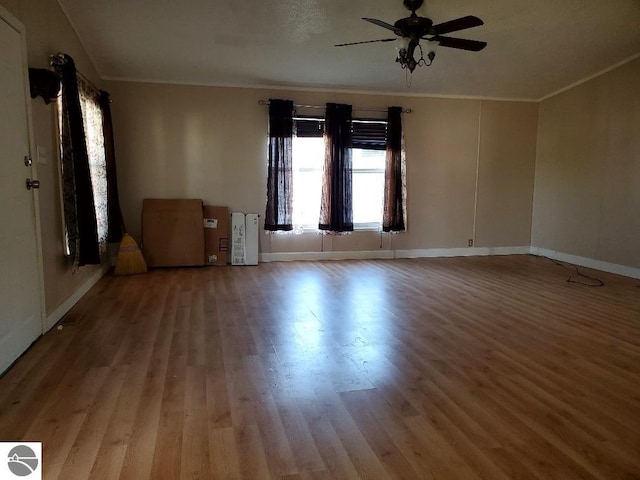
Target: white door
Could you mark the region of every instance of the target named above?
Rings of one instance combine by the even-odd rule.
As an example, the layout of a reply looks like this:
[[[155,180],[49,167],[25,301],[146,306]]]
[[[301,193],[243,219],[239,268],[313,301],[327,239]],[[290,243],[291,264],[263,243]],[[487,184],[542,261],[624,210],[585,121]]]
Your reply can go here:
[[[34,168],[26,165],[25,158],[30,153],[28,104],[25,89],[27,74],[22,25],[0,6],[0,374],[6,370],[30,345],[42,332],[41,264],[37,238],[35,201],[34,190],[26,190],[26,178],[33,179]]]

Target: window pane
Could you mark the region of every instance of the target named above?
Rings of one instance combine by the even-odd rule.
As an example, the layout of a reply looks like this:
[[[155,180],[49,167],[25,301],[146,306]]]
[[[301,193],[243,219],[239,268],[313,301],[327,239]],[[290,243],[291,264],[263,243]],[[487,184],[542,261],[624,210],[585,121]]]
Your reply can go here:
[[[322,169],[324,156],[324,140],[320,137],[303,138],[294,136],[292,147],[293,161],[293,223],[297,226],[305,226],[317,228],[319,217],[321,198]]]
[[[376,169],[384,173],[386,157],[386,152],[380,150],[352,149],[353,168],[354,170],[363,169]]]
[[[353,211],[355,224],[381,224],[382,220],[382,215],[384,195],[384,178],[386,151],[363,149],[353,149]]]

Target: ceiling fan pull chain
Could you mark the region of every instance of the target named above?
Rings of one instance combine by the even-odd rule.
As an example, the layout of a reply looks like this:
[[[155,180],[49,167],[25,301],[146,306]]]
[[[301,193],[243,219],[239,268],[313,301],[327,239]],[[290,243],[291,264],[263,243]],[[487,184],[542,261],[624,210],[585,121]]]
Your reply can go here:
[[[425,60],[424,57],[422,45],[418,44],[418,45],[420,52],[420,58],[417,63],[419,65],[417,66],[422,66],[427,65]]]

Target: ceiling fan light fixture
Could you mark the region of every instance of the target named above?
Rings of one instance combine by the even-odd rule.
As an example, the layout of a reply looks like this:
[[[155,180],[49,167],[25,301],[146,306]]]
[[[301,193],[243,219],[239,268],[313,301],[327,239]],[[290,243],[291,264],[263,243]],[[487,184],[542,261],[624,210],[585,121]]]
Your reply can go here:
[[[435,53],[440,43],[436,40],[424,39],[426,40],[425,44],[427,52],[430,53]]]
[[[395,47],[398,52],[405,51],[408,49],[410,41],[411,40],[407,37],[402,36],[397,39],[395,43],[396,43]]]
[[[400,64],[403,69],[408,68],[412,71],[415,67],[415,64],[411,69],[411,60],[413,60],[413,49],[410,50],[411,44],[411,40],[407,37],[404,36],[397,39],[396,43],[396,47],[397,53],[396,62]]]
[[[394,33],[398,38],[388,38],[339,44],[335,45],[340,47],[350,45],[384,42],[394,42],[397,50],[396,61],[407,74],[407,79],[417,66],[429,66],[434,62],[437,46],[477,52],[485,48],[487,44],[486,42],[461,38],[445,36],[450,33],[480,26],[484,24],[480,18],[470,15],[454,19],[446,22],[435,24],[431,19],[417,15],[415,11],[422,6],[424,0],[403,0],[404,6],[411,12],[410,16],[397,20],[393,25],[378,19],[363,17],[363,20]],[[416,58],[416,48],[420,51],[418,60]],[[421,45],[420,40],[425,40]]]
[[[437,41],[433,40],[427,40],[425,44],[427,52],[427,56],[428,62],[424,62],[426,66],[430,66],[435,58],[436,54],[436,50],[439,44]]]
[[[435,58],[435,47],[437,46],[437,42],[427,42],[430,46],[427,50],[427,59],[425,59],[423,48],[418,39],[411,39],[407,37],[403,37],[401,40],[408,42],[406,47],[404,47],[404,43],[398,46],[398,55],[395,62],[399,63],[402,69],[408,69],[411,74],[417,66],[430,66]],[[417,48],[420,53],[420,57],[416,59],[415,54]]]
[[[435,57],[435,51],[429,51],[427,57],[429,60],[429,62],[425,64],[428,66],[429,66],[432,64]]]

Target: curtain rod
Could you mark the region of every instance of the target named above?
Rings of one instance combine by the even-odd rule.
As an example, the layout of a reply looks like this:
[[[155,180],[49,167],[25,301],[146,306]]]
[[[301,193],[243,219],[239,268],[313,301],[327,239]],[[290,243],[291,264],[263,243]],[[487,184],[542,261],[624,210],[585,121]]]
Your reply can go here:
[[[294,107],[299,108],[325,109],[327,106],[315,105],[294,104]],[[354,110],[376,112],[387,112],[387,109],[381,108],[362,108],[354,107]],[[257,104],[267,106],[269,105],[269,101],[264,100],[260,99]],[[408,108],[402,110],[402,113],[406,113],[408,114],[412,113],[412,109]]]

